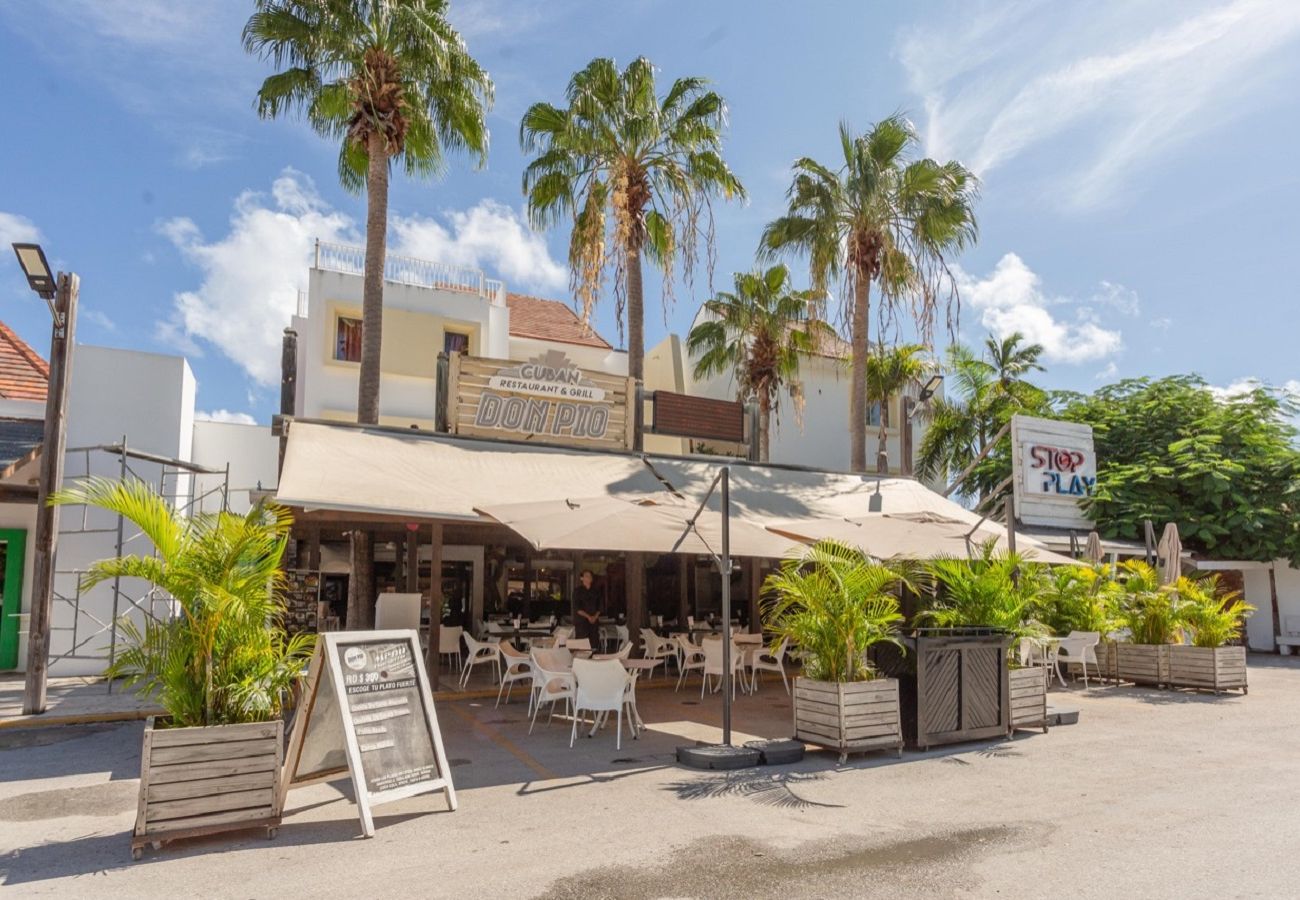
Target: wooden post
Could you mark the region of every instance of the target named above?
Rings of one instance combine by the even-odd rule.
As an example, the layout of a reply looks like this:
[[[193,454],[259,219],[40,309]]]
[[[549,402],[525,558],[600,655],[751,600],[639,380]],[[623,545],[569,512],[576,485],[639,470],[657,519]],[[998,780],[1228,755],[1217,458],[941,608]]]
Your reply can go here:
[[[307,563],[306,568],[312,571],[320,572],[321,566],[321,554],[320,531],[319,527],[312,527],[309,531],[308,536]]]
[[[1268,572],[1270,591],[1271,616],[1273,628],[1272,632],[1273,638],[1273,651],[1280,654],[1280,646],[1277,642],[1277,637],[1282,634],[1281,620],[1276,579],[1276,560],[1269,564]]]
[[[372,627],[375,600],[373,570],[373,536],[368,532],[357,528],[352,531],[350,540],[351,554],[346,626],[347,630],[362,630]]]
[[[43,440],[41,453],[37,501],[33,588],[30,614],[23,711],[27,715],[45,713],[52,604],[54,589],[54,562],[57,549],[58,527],[58,508],[49,505],[49,495],[62,487],[66,433],[65,421],[79,289],[79,277],[72,273],[59,273],[55,298]]]
[[[428,647],[426,653],[426,666],[431,684],[431,691],[437,691],[439,687],[439,650],[442,604],[443,525],[435,521],[431,526],[431,573],[428,603],[429,619]],[[471,621],[466,632],[472,631],[472,612]]]
[[[408,527],[406,536],[405,591],[409,593],[419,592],[418,559],[419,529],[417,525],[414,529]]]
[[[625,579],[627,623],[630,633],[639,634],[640,629],[646,625],[644,589],[645,581],[645,558],[643,553],[629,551],[626,555]]]
[[[1013,508],[1013,500],[1011,496],[1004,498],[1004,514],[1007,532],[1008,551],[1013,554],[1016,553],[1016,545],[1015,520]]]
[[[760,595],[762,582],[760,560],[752,557],[745,559],[744,564],[747,577],[747,588],[749,596],[749,630],[753,633],[761,633]]]
[[[297,333],[293,328],[284,328],[282,340],[280,415],[294,416],[296,407]],[[287,429],[281,429],[279,443],[279,466],[278,471],[282,471],[287,442]]]

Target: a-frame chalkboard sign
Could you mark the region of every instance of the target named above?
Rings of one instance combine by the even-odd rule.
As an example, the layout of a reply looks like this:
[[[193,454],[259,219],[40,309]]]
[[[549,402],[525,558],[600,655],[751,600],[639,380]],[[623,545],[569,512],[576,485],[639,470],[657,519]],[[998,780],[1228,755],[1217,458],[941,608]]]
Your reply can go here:
[[[374,836],[372,806],[424,793],[444,792],[450,810],[456,810],[457,803],[416,630],[390,630],[386,631],[327,632],[320,635],[292,727],[281,785],[280,809],[290,788],[351,775],[364,836]]]

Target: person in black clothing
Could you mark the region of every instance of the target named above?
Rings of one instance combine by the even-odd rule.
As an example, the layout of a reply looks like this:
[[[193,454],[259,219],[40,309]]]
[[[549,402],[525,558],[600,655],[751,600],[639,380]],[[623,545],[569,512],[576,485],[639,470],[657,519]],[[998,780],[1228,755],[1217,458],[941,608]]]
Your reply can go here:
[[[599,630],[598,623],[601,610],[601,595],[593,586],[594,576],[590,570],[583,570],[580,574],[579,585],[575,588],[574,595],[575,616],[574,621],[574,637],[580,639],[585,638],[589,640],[592,647],[597,649]]]

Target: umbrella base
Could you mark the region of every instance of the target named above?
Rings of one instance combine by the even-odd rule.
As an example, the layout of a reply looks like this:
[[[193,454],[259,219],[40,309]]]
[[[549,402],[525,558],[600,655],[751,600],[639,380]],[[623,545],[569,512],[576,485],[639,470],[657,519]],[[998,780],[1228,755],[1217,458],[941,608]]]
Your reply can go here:
[[[746,743],[745,747],[756,750],[760,753],[760,765],[784,765],[799,762],[804,759],[806,749],[803,742],[791,739],[752,740]]]
[[[702,745],[680,746],[675,750],[678,764],[697,769],[714,770],[731,770],[758,766],[760,762],[760,753],[757,749],[724,745]]]

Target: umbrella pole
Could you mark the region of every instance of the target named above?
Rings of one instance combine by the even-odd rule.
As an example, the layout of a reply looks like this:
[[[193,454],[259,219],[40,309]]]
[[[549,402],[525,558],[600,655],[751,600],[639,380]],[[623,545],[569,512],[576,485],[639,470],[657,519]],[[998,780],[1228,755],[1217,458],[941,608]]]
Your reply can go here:
[[[721,603],[723,623],[723,641],[722,645],[723,667],[723,745],[731,746],[732,679],[731,654],[731,602],[730,579],[731,560],[729,550],[729,468],[724,466],[721,472],[721,556],[718,564],[721,576]]]

